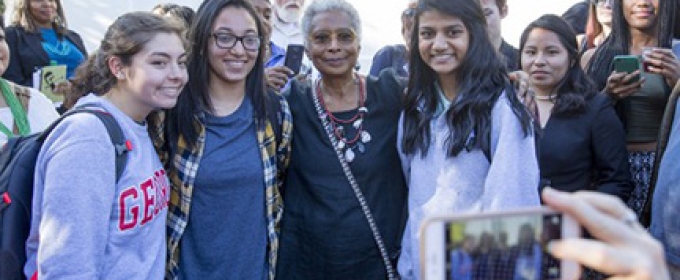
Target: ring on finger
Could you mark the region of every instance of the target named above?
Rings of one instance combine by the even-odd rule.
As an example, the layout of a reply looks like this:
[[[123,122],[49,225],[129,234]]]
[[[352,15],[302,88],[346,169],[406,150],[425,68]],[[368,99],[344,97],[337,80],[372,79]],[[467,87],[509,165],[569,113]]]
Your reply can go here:
[[[636,214],[632,211],[631,210],[627,210],[624,215],[621,219],[623,223],[632,228],[635,228],[638,224],[638,218]]]

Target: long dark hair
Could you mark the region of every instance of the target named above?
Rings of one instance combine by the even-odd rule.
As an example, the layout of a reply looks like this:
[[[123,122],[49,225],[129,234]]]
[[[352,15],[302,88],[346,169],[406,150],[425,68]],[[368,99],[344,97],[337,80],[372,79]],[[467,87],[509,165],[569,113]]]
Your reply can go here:
[[[419,36],[420,18],[423,13],[429,11],[436,11],[459,18],[467,29],[470,37],[466,55],[462,59],[456,73],[458,84],[458,96],[446,113],[446,119],[450,131],[446,143],[448,157],[455,157],[465,148],[480,148],[484,151],[490,151],[491,111],[504,89],[510,89],[505,67],[488,37],[485,17],[477,0],[421,0],[417,8],[411,42],[411,50],[418,50],[420,41]],[[401,144],[404,152],[408,154],[413,154],[419,151],[424,155],[428,153],[431,136],[430,122],[434,119],[439,100],[436,85],[438,81],[438,74],[424,62],[418,51],[412,51],[410,55],[409,71],[410,75],[404,103],[404,136]],[[510,101],[513,111],[520,121],[526,136],[531,132],[531,118],[514,93],[508,92],[507,96]],[[468,140],[473,133],[478,137]]]
[[[521,36],[520,43],[520,49],[519,64],[522,65],[522,53],[524,52],[525,44],[531,32],[535,29],[543,29],[552,32],[559,38],[560,42],[567,52],[570,66],[564,76],[554,88],[553,93],[557,94],[555,104],[552,110],[553,114],[558,115],[562,114],[567,115],[583,112],[587,105],[586,100],[592,98],[596,93],[595,87],[591,80],[586,76],[580,65],[580,54],[578,50],[578,45],[574,31],[567,22],[557,15],[544,15],[531,23],[526,27]]]
[[[586,73],[592,78],[596,85],[597,89],[604,89],[606,85],[606,81],[613,69],[612,61],[615,55],[625,55],[630,53],[630,48],[631,36],[630,27],[624,16],[623,7],[621,1],[612,1],[612,31],[605,41],[596,50],[586,68]],[[657,47],[667,48],[671,47],[675,22],[675,16],[677,8],[677,0],[659,0],[657,12]]]
[[[204,111],[212,111],[212,105],[209,95],[208,87],[210,83],[208,50],[214,21],[225,8],[237,8],[244,9],[256,23],[258,33],[261,37],[263,30],[263,25],[257,13],[248,1],[240,0],[212,0],[203,2],[197,12],[189,32],[190,51],[188,57],[188,64],[187,69],[190,74],[190,81],[184,88],[178,99],[177,106],[169,111],[166,125],[168,141],[174,147],[179,137],[183,137],[188,147],[194,147],[199,135],[198,128],[193,125],[193,121]],[[255,111],[255,118],[260,122],[265,121],[267,114],[267,94],[265,82],[263,57],[265,52],[264,45],[269,42],[262,42],[257,59],[253,68],[246,78],[245,92],[253,104]]]

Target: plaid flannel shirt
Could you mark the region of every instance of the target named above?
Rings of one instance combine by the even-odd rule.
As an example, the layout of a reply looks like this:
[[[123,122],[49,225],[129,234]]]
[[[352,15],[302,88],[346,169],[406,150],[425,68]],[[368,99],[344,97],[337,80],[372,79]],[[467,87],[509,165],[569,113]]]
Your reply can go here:
[[[288,165],[290,156],[290,144],[292,133],[292,117],[287,103],[284,97],[278,96],[281,109],[278,118],[280,124],[272,124],[267,117],[264,122],[257,122],[257,137],[264,169],[267,233],[268,246],[267,250],[268,258],[268,271],[269,279],[274,279],[279,243],[280,222],[283,214],[283,202],[281,194],[284,173]],[[182,137],[178,140],[176,154],[170,163],[167,151],[159,150],[159,154],[166,167],[172,186],[168,210],[167,230],[168,236],[168,258],[166,279],[178,279],[179,271],[179,261],[180,241],[187,225],[195,180],[205,145],[205,127],[202,121],[205,117],[201,114],[195,117],[193,124],[198,128],[199,136],[194,149],[189,149]],[[163,147],[163,114],[158,114],[151,119],[155,124],[154,141],[157,147]],[[276,136],[272,125],[281,125],[281,141],[277,145]]]

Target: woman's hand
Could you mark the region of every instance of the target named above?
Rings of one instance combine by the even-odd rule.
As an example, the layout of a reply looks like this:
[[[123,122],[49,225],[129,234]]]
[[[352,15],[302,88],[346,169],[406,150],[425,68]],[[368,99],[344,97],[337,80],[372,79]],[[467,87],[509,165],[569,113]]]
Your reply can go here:
[[[529,76],[528,74],[522,71],[515,71],[508,74],[511,81],[515,86],[516,93],[518,98],[526,107],[537,122],[540,123],[539,119],[538,108],[533,94],[530,87]]]
[[[547,188],[543,192],[542,196],[545,203],[554,209],[565,213],[571,216],[589,232],[596,239],[570,238],[551,242],[549,246],[550,253],[558,259],[571,260],[583,265],[612,276],[612,279],[643,279],[665,280],[670,279],[665,261],[663,248],[660,243],[648,234],[637,221],[635,214],[618,197],[592,192],[586,192],[566,193]]]
[[[619,72],[614,71],[608,78],[607,83],[605,88],[605,92],[610,96],[616,100],[625,98],[639,91],[641,87],[644,82],[644,78],[640,77],[640,71],[638,70],[631,73]],[[632,82],[636,77],[639,77],[639,81]]]
[[[274,67],[269,67],[265,69],[266,82],[269,87],[279,92],[288,82],[289,78],[294,74],[292,70],[285,66],[272,66]]]
[[[653,48],[645,53],[643,57],[646,67],[645,71],[663,76],[670,87],[674,87],[677,82],[680,78],[680,62],[671,49],[663,48]]]

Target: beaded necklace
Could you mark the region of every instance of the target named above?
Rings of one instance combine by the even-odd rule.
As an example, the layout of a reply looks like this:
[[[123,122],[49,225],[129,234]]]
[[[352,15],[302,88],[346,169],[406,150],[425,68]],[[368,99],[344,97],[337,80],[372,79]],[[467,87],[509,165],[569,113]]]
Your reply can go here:
[[[365,145],[372,140],[371,136],[369,132],[365,130],[363,125],[364,117],[368,110],[365,106],[365,101],[366,97],[364,80],[358,76],[355,81],[359,89],[359,95],[358,108],[355,115],[348,119],[341,119],[334,115],[328,108],[324,101],[322,91],[320,78],[316,81],[314,98],[318,101],[322,110],[318,111],[320,120],[327,119],[335,136],[338,138],[337,147],[344,155],[347,162],[352,162],[356,156],[354,149],[363,154],[366,149]],[[351,127],[355,129],[354,135],[348,139],[350,133],[345,130],[345,125],[352,124]]]
[[[557,98],[557,94],[552,94],[547,96],[534,94],[534,98],[537,100],[544,101],[553,101]]]

